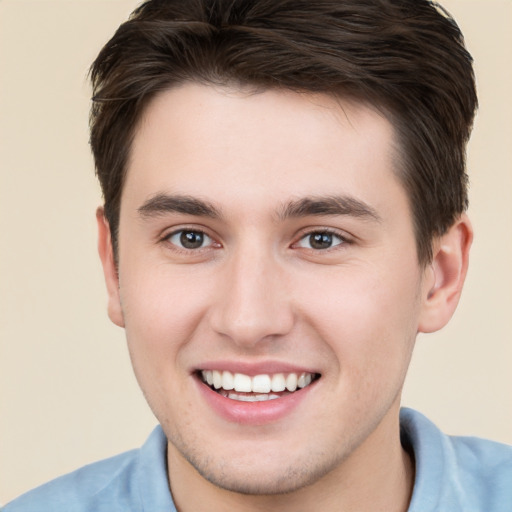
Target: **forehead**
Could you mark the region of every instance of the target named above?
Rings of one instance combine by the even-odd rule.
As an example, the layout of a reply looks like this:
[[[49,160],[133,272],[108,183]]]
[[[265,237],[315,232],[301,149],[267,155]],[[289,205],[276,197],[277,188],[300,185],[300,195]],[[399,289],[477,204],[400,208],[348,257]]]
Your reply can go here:
[[[291,197],[345,193],[356,194],[366,201],[375,194],[378,177],[381,182],[390,182],[393,187],[400,186],[395,174],[395,145],[393,128],[386,118],[377,110],[358,102],[338,99],[327,95],[275,90],[255,92],[190,84],[160,93],[146,108],[135,133],[123,198],[161,193],[174,193],[212,196],[225,204],[245,200],[243,191],[250,190],[251,196],[264,195],[265,200],[287,201]]]

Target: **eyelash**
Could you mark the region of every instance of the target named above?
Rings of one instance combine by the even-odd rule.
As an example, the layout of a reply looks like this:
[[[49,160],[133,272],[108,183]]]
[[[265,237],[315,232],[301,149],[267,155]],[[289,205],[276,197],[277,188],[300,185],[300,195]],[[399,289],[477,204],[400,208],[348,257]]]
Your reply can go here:
[[[218,243],[207,233],[204,230],[195,228],[187,228],[185,227],[171,232],[162,237],[162,241],[167,243],[172,246],[174,250],[186,252],[190,252],[192,251],[196,252],[207,249],[213,246],[216,247],[222,246]],[[193,234],[196,236],[200,236],[202,240],[201,246],[197,247],[183,247],[183,240],[181,240],[182,245],[181,246],[177,243],[172,241],[172,238],[179,236],[181,238],[187,234]],[[205,238],[210,240],[207,246],[202,246]]]
[[[330,229],[323,228],[325,229],[312,229],[308,231],[303,232],[300,237],[298,241],[293,244],[292,247],[300,247],[309,251],[316,253],[323,253],[332,251],[337,249],[341,246],[347,245],[353,242],[346,236],[337,231]],[[323,236],[327,235],[332,238],[337,238],[340,242],[325,248],[321,248],[305,247],[299,244],[308,238],[311,242],[311,237],[316,236],[314,235],[319,235]]]
[[[174,250],[190,253],[191,252],[197,252],[208,249],[212,247],[216,248],[220,248],[221,244],[215,241],[213,237],[201,229],[185,227],[171,232],[162,237],[162,241],[172,246]],[[350,244],[353,242],[345,236],[334,230],[328,229],[310,229],[312,230],[302,232],[298,241],[291,244],[291,248],[300,248],[317,253],[321,253],[330,251],[344,245]],[[311,243],[311,237],[316,235],[326,236],[338,239],[339,243],[323,248],[306,247],[300,244],[308,238]],[[201,245],[197,247],[184,247],[183,244],[184,241],[182,237],[187,234],[201,237],[200,241]],[[180,236],[180,241],[172,241],[172,238]],[[206,246],[202,246],[206,239],[211,240]],[[188,240],[193,244],[194,240]]]

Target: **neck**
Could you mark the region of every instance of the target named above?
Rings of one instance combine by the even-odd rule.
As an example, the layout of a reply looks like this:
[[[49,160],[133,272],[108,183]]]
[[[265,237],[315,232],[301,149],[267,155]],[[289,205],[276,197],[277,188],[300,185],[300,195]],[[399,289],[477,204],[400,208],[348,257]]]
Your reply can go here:
[[[200,511],[219,512],[227,510],[236,510],[240,512],[252,512],[272,510],[283,512],[308,512],[321,509],[325,512],[374,512],[378,511],[393,512],[406,512],[411,498],[414,480],[414,463],[409,454],[401,447],[398,417],[395,413],[396,420],[390,425],[389,417],[384,420],[371,435],[351,455],[332,471],[310,485],[291,493],[275,495],[245,495],[221,489],[206,480],[169,444],[168,455],[170,462],[169,479],[175,504],[178,512],[196,512]]]

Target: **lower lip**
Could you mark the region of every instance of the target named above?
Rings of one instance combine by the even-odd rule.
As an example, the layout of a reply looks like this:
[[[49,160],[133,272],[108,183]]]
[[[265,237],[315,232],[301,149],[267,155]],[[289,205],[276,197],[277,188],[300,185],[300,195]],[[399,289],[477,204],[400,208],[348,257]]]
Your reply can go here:
[[[239,401],[225,397],[213,390],[203,382],[200,378],[196,378],[201,393],[205,400],[216,413],[228,421],[241,424],[252,425],[262,425],[271,423],[279,420],[290,414],[309,394],[316,385],[316,381],[304,388],[292,393],[279,398],[265,401],[249,402]]]

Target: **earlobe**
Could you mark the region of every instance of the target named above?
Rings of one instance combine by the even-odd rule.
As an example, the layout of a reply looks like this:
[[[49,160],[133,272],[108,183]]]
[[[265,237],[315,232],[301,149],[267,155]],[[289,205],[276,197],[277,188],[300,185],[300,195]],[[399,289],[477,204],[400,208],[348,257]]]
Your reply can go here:
[[[104,214],[104,208],[98,207],[96,214],[98,229],[98,250],[102,265],[108,294],[108,315],[112,322],[120,327],[124,327],[124,321],[120,299],[118,274],[114,256],[110,227],[108,222]]]
[[[469,260],[469,252],[473,237],[473,232],[471,224],[467,216],[463,214],[458,221],[454,223],[448,232],[435,241],[433,259],[431,265],[426,270],[424,295],[418,331],[425,333],[434,332],[445,326],[452,316],[457,306],[465,279]]]

